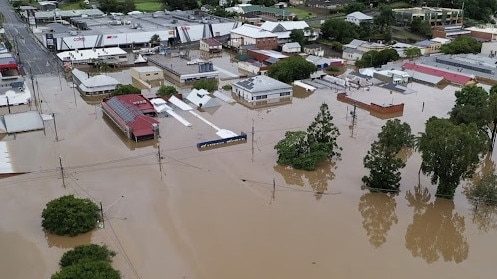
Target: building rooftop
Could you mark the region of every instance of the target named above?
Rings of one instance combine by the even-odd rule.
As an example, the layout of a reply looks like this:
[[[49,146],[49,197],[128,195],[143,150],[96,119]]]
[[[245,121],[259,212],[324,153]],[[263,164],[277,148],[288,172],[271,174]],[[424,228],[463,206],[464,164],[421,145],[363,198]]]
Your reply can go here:
[[[218,46],[222,44],[217,40],[213,38],[206,38],[201,40],[203,41],[209,45],[210,46]]]
[[[200,73],[198,64],[209,62],[204,60],[199,59],[193,60],[189,60],[184,58],[178,57],[172,57],[161,55],[153,55],[149,57],[149,60],[152,60],[160,66],[179,75],[184,75]]]
[[[253,93],[269,91],[281,89],[288,89],[292,87],[285,83],[281,82],[277,80],[264,75],[258,75],[238,82],[233,84],[235,86],[243,89],[249,92]]]
[[[446,70],[442,70],[438,68],[425,65],[418,64],[412,63],[403,63],[403,68],[435,76],[443,77],[447,80],[456,84],[465,85],[473,79],[474,79],[474,76],[470,76]]]
[[[277,35],[263,29],[257,26],[248,24],[244,24],[244,25],[230,31],[233,33],[252,38],[264,38],[277,37]]]
[[[286,17],[287,16],[295,16],[295,13],[288,11],[287,10],[274,7],[268,7],[256,5],[250,5],[246,6],[240,6],[243,11],[243,13],[258,12],[269,13],[277,15]]]
[[[260,25],[261,29],[273,32],[278,32],[291,31],[297,29],[302,29],[307,28],[310,26],[304,21],[283,21],[275,22],[271,21],[267,21]]]
[[[141,95],[135,94],[130,94],[128,95],[122,95],[113,97],[104,101],[115,113],[120,118],[130,127],[132,128],[132,133],[137,137],[153,135],[154,132],[152,128],[152,124],[158,124],[159,122],[155,119],[149,116],[144,115],[143,110],[155,112],[153,105],[145,98]]]
[[[136,71],[136,72],[143,73],[154,72],[158,71],[162,71],[161,69],[155,66],[145,66],[143,67],[133,67],[132,69]]]
[[[88,49],[76,50],[57,53],[58,58],[63,61],[70,61],[87,60],[96,59],[107,56],[123,55],[127,55],[127,52],[122,49],[118,47],[109,47],[111,48]]]
[[[261,54],[266,56],[271,57],[278,59],[283,59],[288,57],[289,56],[285,55],[280,52],[272,50],[267,50],[253,49],[249,51]]]
[[[352,17],[356,18],[360,20],[371,20],[374,18],[370,16],[358,11],[356,11],[351,13],[345,16],[348,17]]]
[[[406,12],[418,14],[434,13],[443,12],[456,12],[463,11],[460,9],[447,8],[431,7],[415,7],[411,8],[406,8],[392,9],[392,11],[397,12]]]
[[[486,33],[497,34],[497,25],[488,24],[486,25],[475,26],[471,27],[465,28],[465,30],[472,31],[474,31]]]

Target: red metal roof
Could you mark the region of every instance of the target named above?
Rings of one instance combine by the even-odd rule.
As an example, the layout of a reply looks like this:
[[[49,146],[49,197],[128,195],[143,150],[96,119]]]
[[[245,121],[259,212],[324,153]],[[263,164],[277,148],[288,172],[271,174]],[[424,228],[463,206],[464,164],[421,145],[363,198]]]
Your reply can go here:
[[[153,106],[147,99],[140,95],[132,94],[127,95],[122,95],[103,100],[103,106],[104,110],[108,109],[112,111],[112,115],[117,118],[118,125],[124,126],[124,124],[131,128],[131,131],[135,137],[153,136],[154,132],[152,128],[152,124],[160,124],[157,120],[150,116],[144,115],[144,111],[146,112],[150,105],[153,110]]]
[[[202,40],[210,46],[217,46],[221,45],[221,43],[215,39],[213,38],[206,38]]]
[[[155,110],[153,106],[148,99],[143,96],[139,94],[129,94],[125,95],[121,95],[114,97],[116,98],[127,104],[132,105],[145,114],[154,113],[155,113]]]
[[[152,129],[152,124],[158,124],[159,122],[155,119],[149,116],[141,115],[143,116],[137,116],[133,122],[128,123],[128,126],[132,128],[132,132],[136,137],[147,136],[153,135],[154,133]]]
[[[442,77],[450,82],[462,85],[466,85],[467,83],[473,79],[472,77],[440,69],[423,65],[412,63],[406,63],[402,66],[406,69],[414,70],[415,71],[430,75]]]

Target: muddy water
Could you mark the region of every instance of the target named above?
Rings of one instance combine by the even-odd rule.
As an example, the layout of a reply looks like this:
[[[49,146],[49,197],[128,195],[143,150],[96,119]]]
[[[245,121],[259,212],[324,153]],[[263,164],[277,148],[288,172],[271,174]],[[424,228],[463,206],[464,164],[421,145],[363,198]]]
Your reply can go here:
[[[406,168],[402,172],[401,193],[391,196],[369,193],[361,189],[361,176],[368,174],[362,165],[362,159],[385,121],[359,109],[354,126],[349,113],[352,107],[336,101],[336,94],[328,90],[319,90],[308,96],[302,94],[288,105],[252,111],[240,105],[223,105],[213,113],[199,112],[203,117],[222,128],[251,135],[252,123],[255,131],[254,142],[250,136],[247,143],[200,152],[195,147],[196,142],[218,138],[213,129],[187,112],[177,112],[194,125],[189,129],[172,118],[161,119],[161,146],[164,166],[162,176],[158,169],[156,144],[129,145],[102,119],[100,110],[80,102],[75,106],[71,89],[67,85],[61,93],[54,78],[45,78],[38,81],[43,85],[44,109],[61,114],[57,123],[60,141],[55,141],[53,123],[48,123],[46,131],[21,135],[8,143],[16,171],[35,170],[30,174],[0,180],[0,241],[12,239],[38,260],[39,266],[33,265],[20,271],[7,268],[22,265],[22,259],[14,258],[14,263],[0,261],[0,270],[8,270],[9,278],[32,278],[35,271],[47,278],[57,270],[58,259],[65,249],[83,242],[105,243],[118,252],[115,264],[127,278],[383,278],[397,277],[408,278],[492,278],[497,270],[493,261],[497,255],[495,214],[488,210],[474,214],[459,188],[454,202],[434,198],[435,189],[424,175],[418,178],[420,156],[416,152],[408,156]],[[341,132],[339,143],[343,148],[342,159],[333,163],[325,163],[315,172],[297,171],[275,165],[276,155],[273,148],[287,130],[305,129],[315,116],[322,101],[329,104],[336,124]],[[47,201],[68,192],[103,202],[107,222],[105,228],[94,232],[89,237],[61,243],[46,237],[40,227],[40,212]],[[454,101],[453,87],[441,91],[413,84],[419,92],[409,95],[394,94],[395,100],[406,104],[401,120],[409,122],[415,133],[422,131],[426,120],[432,115],[445,116]],[[66,169],[65,189],[58,168],[59,154]],[[392,99],[392,95],[380,93],[371,97]]]

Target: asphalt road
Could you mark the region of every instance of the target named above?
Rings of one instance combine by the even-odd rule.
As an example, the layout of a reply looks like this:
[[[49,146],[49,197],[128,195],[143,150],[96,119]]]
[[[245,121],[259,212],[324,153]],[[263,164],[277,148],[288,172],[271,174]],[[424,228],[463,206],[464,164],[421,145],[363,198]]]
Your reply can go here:
[[[5,30],[5,34],[13,46],[12,52],[18,61],[24,73],[30,73],[34,75],[38,75],[57,72],[55,56],[39,45],[39,42],[35,39],[33,34],[31,33],[27,23],[22,21],[18,18],[7,0],[0,0],[0,12],[4,15],[5,21],[3,25]],[[18,51],[19,55],[16,54]]]

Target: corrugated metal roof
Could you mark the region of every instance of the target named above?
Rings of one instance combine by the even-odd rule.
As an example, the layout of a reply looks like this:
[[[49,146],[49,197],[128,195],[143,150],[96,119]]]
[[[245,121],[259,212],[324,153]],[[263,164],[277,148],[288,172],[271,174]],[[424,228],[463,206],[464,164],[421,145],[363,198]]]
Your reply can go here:
[[[232,33],[235,33],[244,36],[252,38],[265,38],[276,37],[278,36],[268,31],[261,29],[260,27],[248,24],[245,24],[235,29],[231,30]]]
[[[233,84],[235,86],[243,89],[251,93],[261,92],[282,89],[287,89],[292,87],[285,83],[281,82],[277,80],[264,75],[258,75],[260,76],[255,76],[238,82]]]
[[[442,77],[451,82],[462,85],[466,85],[468,82],[472,80],[472,77],[439,69],[436,68],[423,65],[411,63],[406,63],[402,66],[406,69],[408,69],[427,74],[435,76],[439,76]]]
[[[374,18],[372,17],[367,15],[361,12],[357,11],[351,13],[345,16],[348,17],[346,18],[351,17],[356,18],[360,20],[370,20]]]
[[[269,31],[274,32],[277,26],[279,26],[286,30],[286,31],[290,31],[296,29],[302,29],[302,30],[310,26],[304,21],[281,21],[277,22],[267,21],[261,25],[261,29]]]

